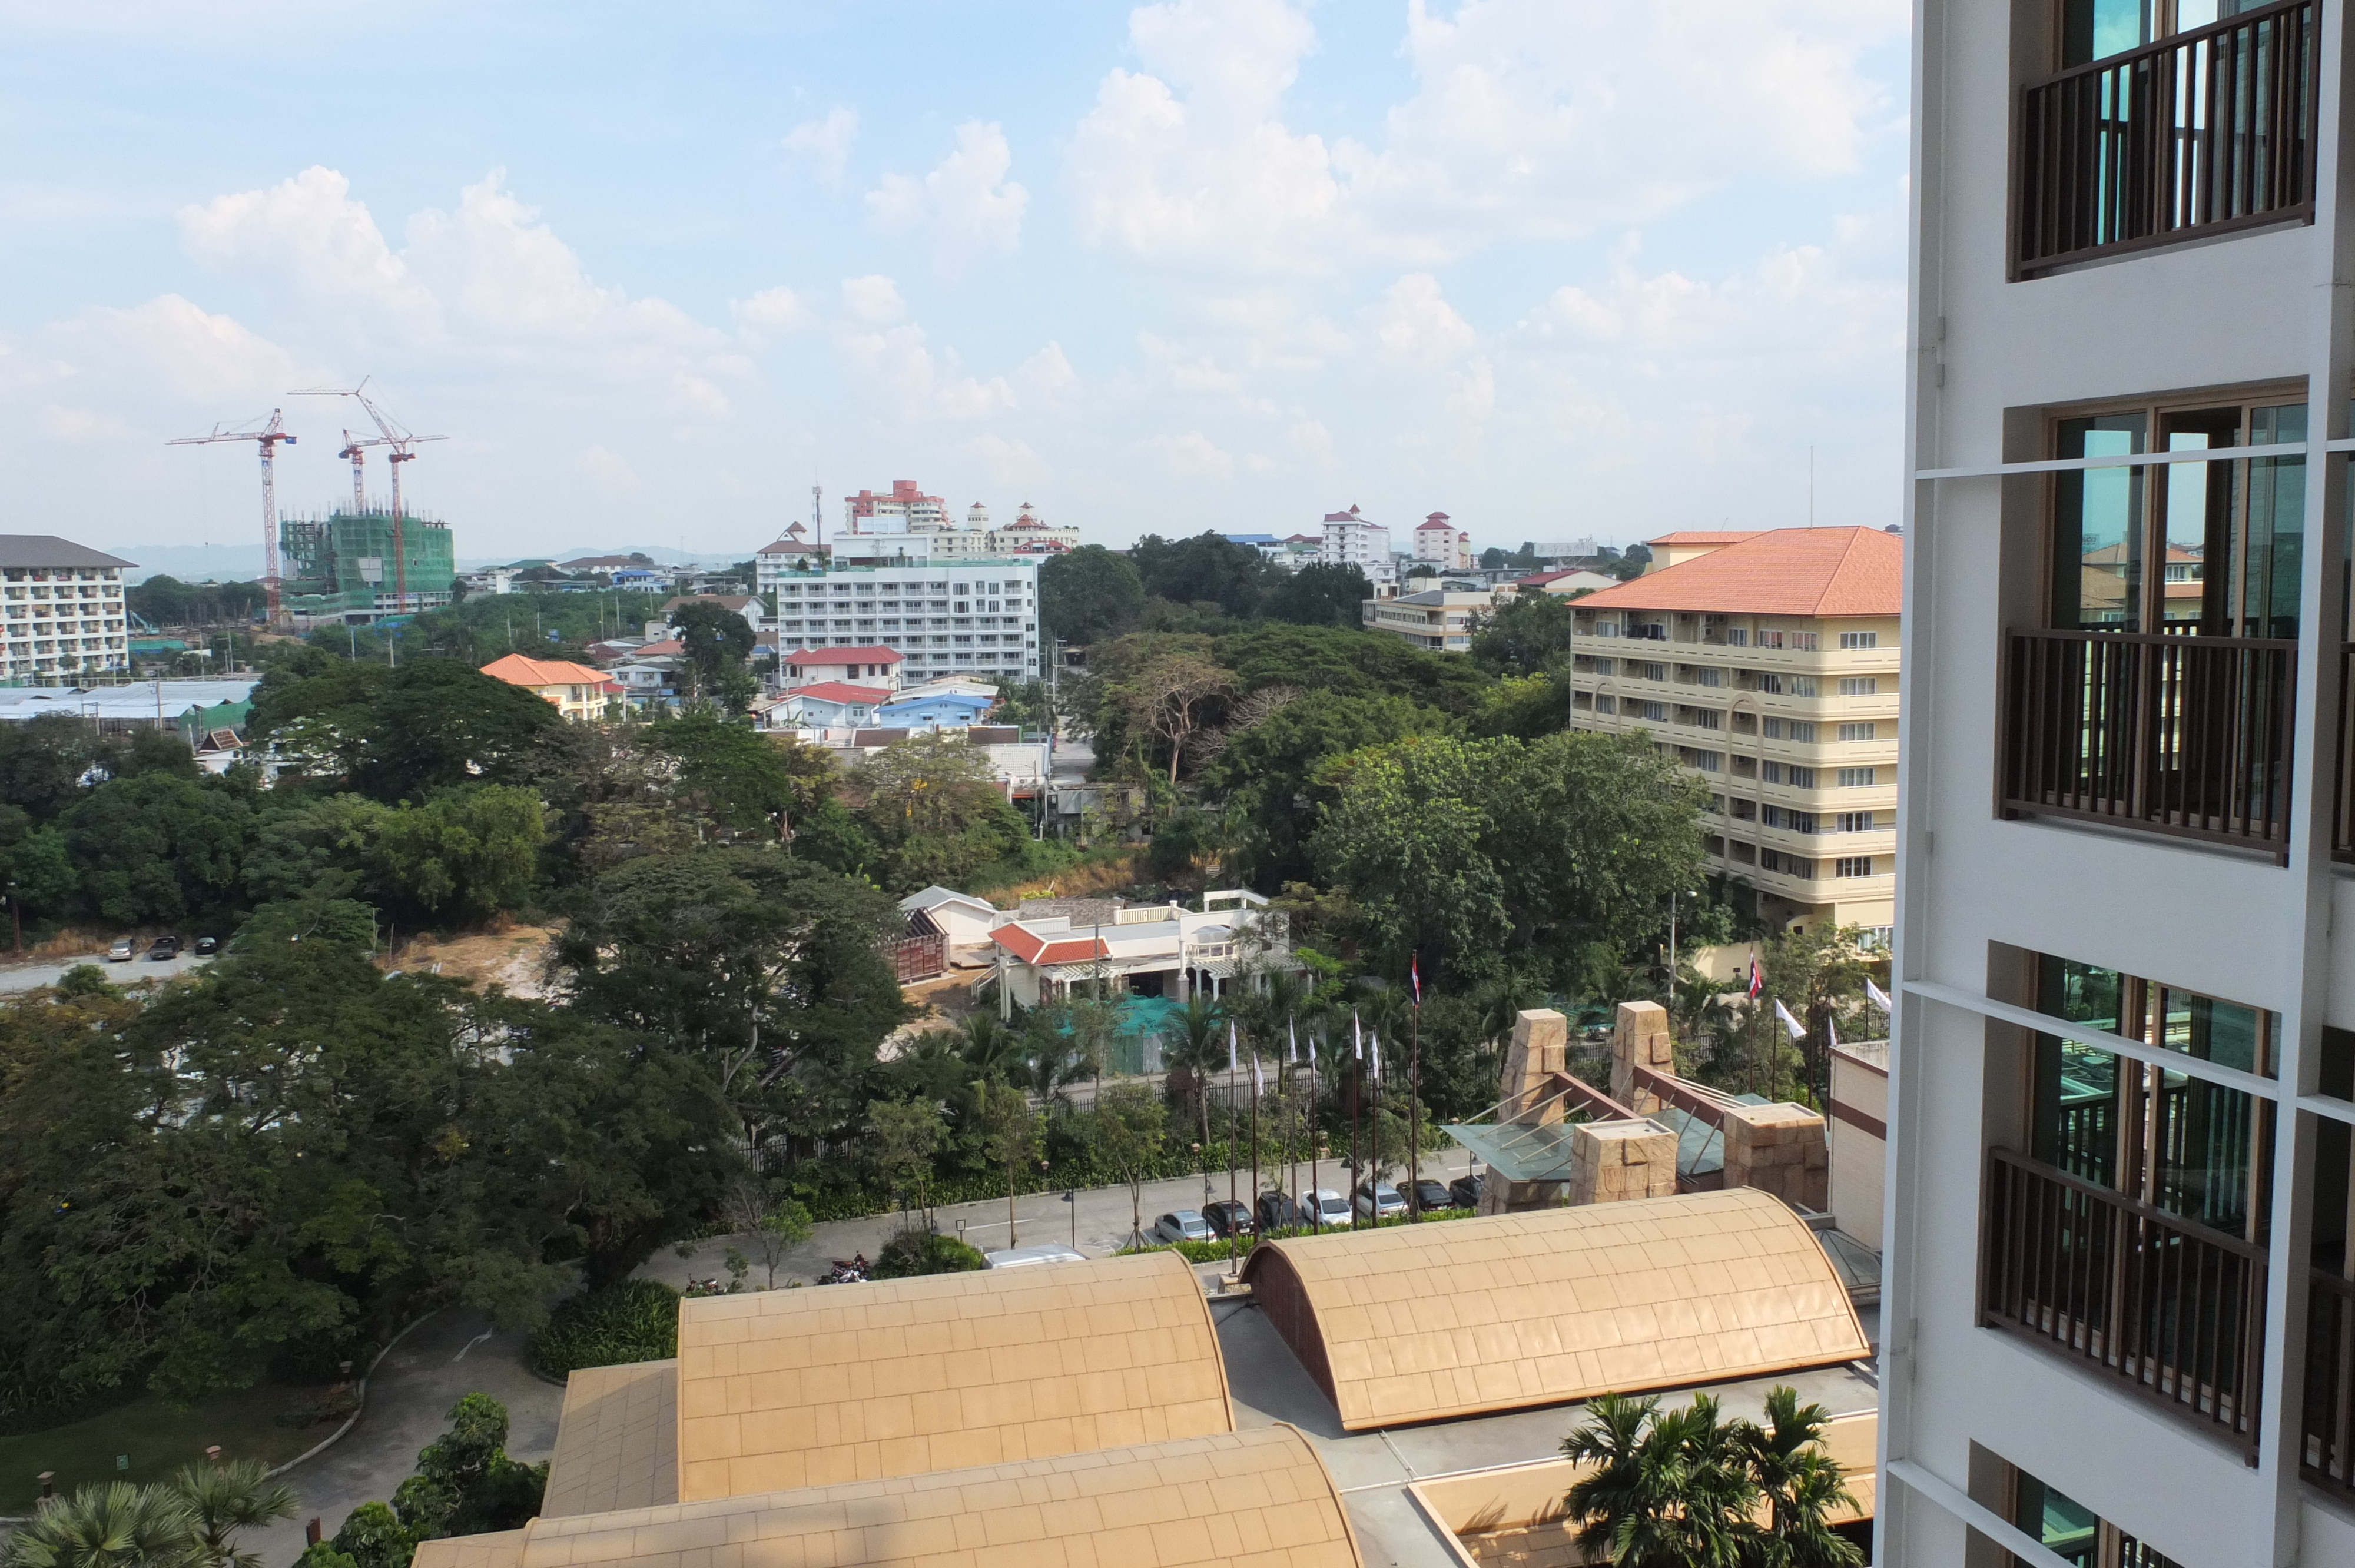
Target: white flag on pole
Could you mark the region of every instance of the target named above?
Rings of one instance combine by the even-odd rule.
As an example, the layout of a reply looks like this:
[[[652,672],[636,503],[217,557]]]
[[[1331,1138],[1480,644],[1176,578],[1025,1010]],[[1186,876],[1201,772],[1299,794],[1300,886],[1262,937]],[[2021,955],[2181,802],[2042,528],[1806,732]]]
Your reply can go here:
[[[1829,1048],[1836,1050],[1838,1044],[1837,1038],[1835,1024],[1831,1019],[1828,1017],[1827,1022],[1827,1027],[1828,1044]]]
[[[1229,1042],[1230,1071],[1231,1075],[1238,1072],[1239,1068],[1235,1026],[1231,1019]]]
[[[1353,1009],[1352,1023],[1353,1027],[1353,1057],[1361,1063],[1364,1058],[1364,1034],[1361,1021]]]
[[[1774,1014],[1784,1025],[1794,1042],[1801,1041],[1806,1035],[1806,1029],[1792,1014],[1783,1001],[1777,1000],[1774,1004]]]
[[[1264,1080],[1261,1059],[1255,1054],[1253,1066],[1254,1095],[1264,1094]]]
[[[1370,1075],[1372,1082],[1378,1087],[1381,1085],[1383,1076],[1381,1052],[1378,1030],[1371,1033],[1370,1047]]]
[[[1295,1025],[1293,1021],[1287,1020],[1288,1050],[1287,1060],[1289,1065],[1297,1065],[1300,1058]]]
[[[1867,977],[1864,983],[1869,999],[1885,1014],[1891,1014],[1893,1011],[1893,1004],[1891,997],[1878,986],[1871,978]]]

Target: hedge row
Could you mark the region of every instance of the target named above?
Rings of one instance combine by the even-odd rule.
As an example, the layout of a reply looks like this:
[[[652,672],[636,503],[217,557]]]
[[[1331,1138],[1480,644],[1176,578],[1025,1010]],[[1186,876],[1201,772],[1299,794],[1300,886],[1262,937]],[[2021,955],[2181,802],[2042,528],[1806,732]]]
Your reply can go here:
[[[532,1338],[532,1359],[540,1371],[558,1379],[579,1368],[665,1360],[676,1355],[679,1292],[654,1279],[630,1278],[615,1286],[583,1292],[566,1298],[552,1310],[549,1319]]]

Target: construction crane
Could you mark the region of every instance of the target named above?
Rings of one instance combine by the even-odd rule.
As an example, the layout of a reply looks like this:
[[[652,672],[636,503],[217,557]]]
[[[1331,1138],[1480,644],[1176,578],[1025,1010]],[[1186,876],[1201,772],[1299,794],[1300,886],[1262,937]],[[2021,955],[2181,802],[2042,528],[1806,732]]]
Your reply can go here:
[[[391,418],[364,391],[369,378],[366,377],[357,387],[298,389],[289,395],[346,397],[356,399],[379,430],[378,438],[355,441],[346,430],[345,450],[337,455],[348,457],[354,465],[357,503],[365,510],[365,497],[361,481],[364,447],[387,446],[387,460],[390,469],[390,498],[393,535],[396,614],[408,612],[405,582],[404,511],[401,492],[401,466],[418,455],[410,448],[424,442],[446,440],[445,436],[415,434]]]
[[[232,429],[218,425],[208,436],[174,439],[166,444],[210,444],[230,441],[251,440],[258,444],[261,482],[264,578],[268,622],[276,630],[285,618],[282,607],[273,470],[274,449],[278,443],[295,444],[298,438],[283,430],[281,410],[273,409],[266,423],[257,420],[248,422],[248,427]]]

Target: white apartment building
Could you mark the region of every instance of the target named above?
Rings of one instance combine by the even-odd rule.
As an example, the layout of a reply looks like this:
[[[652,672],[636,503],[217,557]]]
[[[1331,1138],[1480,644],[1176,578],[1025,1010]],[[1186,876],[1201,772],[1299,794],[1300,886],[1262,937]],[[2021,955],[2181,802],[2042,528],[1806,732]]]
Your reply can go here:
[[[1443,512],[1434,512],[1417,526],[1412,535],[1412,560],[1433,565],[1444,571],[1469,571],[1474,565],[1468,533],[1455,527],[1448,514]]]
[[[1318,556],[1319,564],[1358,566],[1370,582],[1378,585],[1397,580],[1388,527],[1364,520],[1355,503],[1345,512],[1325,514],[1322,523],[1322,543]]]
[[[1397,635],[1419,647],[1445,652],[1466,652],[1481,618],[1495,607],[1496,598],[1491,592],[1435,588],[1361,600],[1361,623],[1365,629]]]
[[[2344,1564],[2355,1563],[2355,1266],[2350,1151],[2355,1122],[2355,840],[2349,743],[2348,453],[2355,361],[2355,194],[2350,187],[2349,8],[2341,2],[1923,1],[1915,44],[1901,836],[1882,1333],[1879,1562],[1911,1564]]]
[[[867,566],[840,564],[777,571],[773,575],[780,662],[791,662],[794,650],[847,645],[884,647],[903,655],[907,681],[965,673],[1021,681],[1038,680],[1041,671],[1037,592],[1039,560],[987,558]]]
[[[135,565],[52,535],[0,535],[0,679],[40,681],[129,669],[128,622],[123,571]]]

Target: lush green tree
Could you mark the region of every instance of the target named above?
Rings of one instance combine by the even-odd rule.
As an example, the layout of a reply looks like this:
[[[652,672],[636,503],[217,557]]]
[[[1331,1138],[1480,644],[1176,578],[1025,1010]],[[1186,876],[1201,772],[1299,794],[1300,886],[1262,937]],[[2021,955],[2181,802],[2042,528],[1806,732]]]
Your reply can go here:
[[[907,1193],[930,1224],[930,1189],[937,1157],[948,1143],[948,1128],[936,1105],[924,1099],[900,1101],[878,1100],[868,1103],[865,1159],[880,1192]]]
[[[417,1539],[384,1502],[371,1500],[354,1509],[333,1538],[333,1552],[361,1568],[407,1568],[413,1557]],[[315,1568],[338,1568],[329,1563]]]
[[[294,1517],[297,1500],[290,1485],[271,1479],[269,1465],[259,1459],[235,1459],[215,1464],[191,1464],[177,1470],[167,1486],[185,1504],[192,1524],[201,1568],[261,1568],[261,1553],[236,1546],[240,1533]]]
[[[1499,674],[1523,676],[1554,673],[1567,665],[1575,615],[1567,598],[1541,591],[1524,591],[1487,615],[1470,644],[1469,658],[1476,665]]]
[[[1739,1568],[1756,1531],[1750,1516],[1761,1494],[1747,1461],[1745,1424],[1723,1422],[1716,1398],[1699,1394],[1686,1409],[1662,1412],[1658,1399],[1606,1394],[1588,1403],[1586,1422],[1561,1445],[1564,1455],[1591,1467],[1564,1499],[1568,1517],[1577,1524],[1577,1542],[1591,1556],[1624,1568]]]
[[[1241,874],[1252,885],[1273,889],[1314,875],[1307,843],[1322,811],[1334,804],[1335,791],[1319,775],[1327,759],[1422,732],[1437,732],[1445,728],[1444,715],[1400,696],[1348,696],[1312,688],[1241,733],[1230,732],[1221,748],[1202,770],[1205,787],[1225,792],[1229,808],[1237,821]]]
[[[1339,798],[1312,841],[1317,863],[1333,882],[1347,888],[1367,911],[1372,938],[1387,971],[1403,973],[1410,955],[1420,954],[1425,971],[1438,979],[1461,971],[1475,955],[1497,952],[1512,933],[1506,874],[1497,863],[1493,787],[1515,762],[1513,742],[1413,736],[1346,758],[1332,766]]]
[[[1135,561],[1099,546],[1084,545],[1044,561],[1039,568],[1039,589],[1043,649],[1058,638],[1076,646],[1087,646],[1130,630],[1142,609],[1146,591]]]
[[[1501,780],[1497,818],[1501,842],[1513,848],[1499,859],[1517,931],[1524,943],[1550,929],[1557,945],[1598,941],[1624,949],[1644,941],[1666,921],[1668,895],[1698,887],[1702,871],[1699,810],[1706,791],[1640,732],[1609,736],[1565,730],[1517,749],[1517,766]]]
[[[80,889],[80,877],[63,832],[54,826],[28,827],[29,819],[17,808],[0,806],[0,891],[11,890],[19,906],[18,912],[55,917],[67,913]]]
[[[752,629],[744,617],[710,599],[689,599],[672,611],[669,623],[681,644],[693,694],[710,700],[720,700],[733,694],[739,699],[733,705],[741,711],[747,664],[756,644]]]
[[[375,906],[358,900],[329,895],[269,902],[257,906],[239,928],[232,943],[232,950],[242,952],[260,946],[306,941],[341,944],[365,953],[373,953],[378,938],[379,916]]]
[[[1491,678],[1460,655],[1420,648],[1390,634],[1324,626],[1295,626],[1279,622],[1263,622],[1218,637],[1212,644],[1215,660],[1234,671],[1241,689],[1248,694],[1274,684],[1347,696],[1400,696],[1456,715],[1476,707]]]
[[[871,1276],[879,1280],[979,1270],[987,1266],[982,1252],[955,1237],[938,1234],[923,1230],[906,1230],[887,1240],[871,1266]]]
[[[120,1481],[80,1487],[71,1496],[41,1503],[31,1520],[16,1528],[7,1542],[8,1568],[199,1568],[202,1561],[194,1525],[184,1501],[168,1489]]]
[[[337,658],[319,648],[304,648],[266,675],[256,689],[248,738],[278,740],[300,776],[338,781],[383,803],[421,799],[433,789],[475,782],[506,783],[527,772],[541,733],[564,722],[553,707],[532,692],[490,677],[458,659],[416,658],[393,668]]]
[[[70,710],[43,714],[24,722],[0,723],[0,800],[24,811],[37,823],[52,821],[84,794],[82,780],[99,766],[101,747],[93,727]]]
[[[1464,716],[1465,732],[1475,736],[1509,736],[1531,740],[1568,727],[1570,699],[1568,686],[1543,673],[1526,676],[1504,676],[1485,691],[1477,706]]]
[[[1786,1385],[1771,1388],[1764,1401],[1764,1425],[1742,1424],[1749,1467],[1768,1510],[1761,1535],[1753,1542],[1752,1560],[1764,1568],[1857,1568],[1866,1561],[1860,1547],[1837,1532],[1829,1521],[1833,1511],[1858,1506],[1843,1469],[1820,1444],[1830,1421],[1829,1412],[1819,1404],[1800,1404],[1796,1392]]]
[[[244,853],[252,831],[251,813],[233,789],[210,780],[200,782],[170,773],[156,772],[108,781],[67,810],[61,823],[67,853],[81,875],[83,899],[101,917],[121,924],[176,924],[215,917],[238,895]]]
[[[1009,1245],[1019,1245],[1016,1222],[1015,1200],[1027,1172],[1039,1160],[1044,1121],[1023,1089],[986,1076],[974,1086],[968,1125],[981,1157],[1006,1174]]]
[[[1143,1245],[1141,1224],[1142,1186],[1154,1175],[1167,1135],[1167,1112],[1160,1097],[1148,1086],[1132,1081],[1107,1085],[1096,1097],[1092,1121],[1092,1152],[1098,1168],[1130,1188],[1132,1198],[1131,1245]]]
[[[1107,695],[1122,711],[1131,734],[1150,738],[1154,749],[1166,754],[1167,779],[1174,786],[1186,761],[1188,743],[1213,724],[1238,687],[1235,674],[1203,653],[1171,649],[1107,677]]]
[[[438,919],[474,924],[513,905],[530,883],[547,832],[544,808],[537,793],[527,788],[491,784],[442,792],[422,804],[378,809],[369,818],[369,857],[384,895]]]
[[[982,869],[1022,853],[1030,841],[1029,826],[1008,802],[985,752],[954,735],[933,733],[914,736],[875,751],[858,769],[849,783],[868,797],[859,818],[864,833],[877,845],[879,876],[889,889],[904,894],[931,885],[962,885]]]
[[[1267,586],[1263,603],[1263,614],[1273,620],[1298,624],[1357,629],[1363,625],[1363,603],[1374,597],[1372,587],[1361,569],[1355,565],[1316,563],[1273,577]]]
[[[503,1403],[477,1392],[462,1397],[450,1410],[451,1429],[419,1453],[417,1471],[400,1484],[392,1499],[392,1509],[406,1531],[418,1541],[518,1528],[539,1512],[549,1466],[518,1464],[505,1453],[510,1418]]]
[[[1156,535],[1144,535],[1129,552],[1147,595],[1181,605],[1210,605],[1234,619],[1254,617],[1274,568],[1253,546],[1231,541],[1213,530],[1173,541]]]

